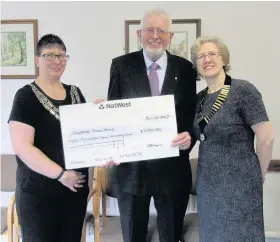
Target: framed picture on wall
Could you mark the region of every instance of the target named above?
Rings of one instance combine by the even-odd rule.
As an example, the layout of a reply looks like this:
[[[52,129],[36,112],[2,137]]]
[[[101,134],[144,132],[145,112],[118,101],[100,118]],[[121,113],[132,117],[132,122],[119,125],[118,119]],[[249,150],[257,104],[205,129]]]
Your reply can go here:
[[[171,41],[168,51],[172,54],[174,54],[190,60],[190,49],[192,44],[194,43],[195,39],[201,35],[201,19],[172,19],[172,27],[171,32],[173,32],[174,36]],[[136,32],[140,27],[140,20],[125,20],[125,54],[136,51],[141,49],[140,43]]]
[[[38,69],[35,62],[35,50],[38,39],[38,25],[37,20],[29,19],[31,20],[1,20],[1,61],[0,59],[1,67],[1,79],[29,79],[36,78],[38,74]]]

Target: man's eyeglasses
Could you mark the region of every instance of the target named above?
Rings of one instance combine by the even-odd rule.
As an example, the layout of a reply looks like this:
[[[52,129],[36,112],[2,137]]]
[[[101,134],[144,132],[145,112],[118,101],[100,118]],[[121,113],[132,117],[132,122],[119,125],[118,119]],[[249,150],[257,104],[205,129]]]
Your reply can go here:
[[[196,58],[197,62],[203,62],[206,58],[207,56],[212,60],[218,59],[216,58],[222,54],[219,52],[209,52],[201,55],[198,55]]]
[[[170,32],[159,29],[149,28],[144,28],[146,29],[142,29],[142,32],[146,35],[151,37],[152,36],[156,33],[158,36],[159,37],[163,37],[167,36]]]
[[[57,58],[61,61],[67,61],[69,59],[69,55],[62,54],[58,55],[52,54],[43,54],[39,56],[45,57],[43,58],[48,61],[53,61]]]

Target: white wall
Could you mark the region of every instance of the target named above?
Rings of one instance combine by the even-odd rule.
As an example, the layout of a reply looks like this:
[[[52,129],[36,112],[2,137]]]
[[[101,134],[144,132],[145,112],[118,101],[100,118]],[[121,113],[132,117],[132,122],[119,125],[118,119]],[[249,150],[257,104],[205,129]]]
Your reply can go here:
[[[249,80],[259,88],[263,95],[269,116],[275,128],[276,137],[280,137],[280,122],[278,93],[280,89],[280,81],[278,76],[280,52],[278,41],[280,37],[279,27],[280,19],[280,2],[153,2],[51,2],[2,2],[2,19],[38,19],[39,29],[39,37],[50,32],[60,35],[65,42],[71,57],[66,71],[63,77],[65,83],[77,84],[85,95],[88,101],[106,97],[111,59],[124,53],[124,20],[140,19],[146,9],[154,7],[161,7],[168,11],[172,17],[177,19],[194,18],[202,18],[202,35],[216,35],[221,37],[228,45],[231,52],[232,76]],[[2,103],[1,118],[2,138],[1,153],[12,153],[7,125],[7,121],[12,104],[12,100],[17,89],[33,80],[1,80],[1,99]],[[280,143],[276,138],[273,158],[280,158]],[[196,156],[197,149],[195,149],[192,156]]]
[[[265,182],[263,188],[263,195],[264,199],[263,203],[264,215],[264,221],[266,232],[266,237],[269,238],[276,238],[280,239],[280,208],[279,204],[280,200],[280,189],[279,184],[280,180],[280,176],[279,172],[271,172],[267,173]]]

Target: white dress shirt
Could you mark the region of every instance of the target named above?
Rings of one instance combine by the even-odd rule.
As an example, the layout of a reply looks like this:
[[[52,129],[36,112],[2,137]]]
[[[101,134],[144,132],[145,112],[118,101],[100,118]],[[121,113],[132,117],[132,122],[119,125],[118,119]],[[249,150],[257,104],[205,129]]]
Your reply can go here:
[[[167,57],[166,50],[163,55],[154,63],[157,63],[159,66],[160,67],[156,70],[159,81],[159,90],[161,94],[161,92],[165,75],[167,67]],[[149,59],[149,58],[145,53],[145,51],[143,51],[144,58],[147,72],[147,76],[148,74],[149,76],[150,70],[151,72],[150,67],[153,62],[153,61]]]

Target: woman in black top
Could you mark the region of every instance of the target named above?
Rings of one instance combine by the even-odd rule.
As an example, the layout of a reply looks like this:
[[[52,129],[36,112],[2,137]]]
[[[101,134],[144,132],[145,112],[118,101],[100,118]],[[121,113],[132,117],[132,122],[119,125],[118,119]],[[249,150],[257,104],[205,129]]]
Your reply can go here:
[[[39,69],[39,77],[33,82],[19,89],[15,96],[11,113],[9,119],[10,134],[13,148],[16,155],[18,166],[17,170],[16,203],[17,212],[22,231],[23,242],[79,242],[86,210],[89,188],[87,184],[88,178],[88,169],[72,170],[65,170],[59,113],[58,106],[85,102],[85,98],[78,87],[61,83],[60,79],[64,71],[69,57],[66,53],[66,47],[59,36],[49,34],[42,37],[37,44],[36,62]]]

